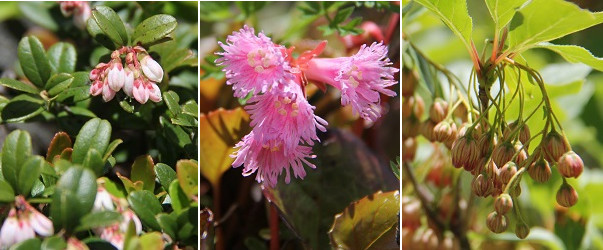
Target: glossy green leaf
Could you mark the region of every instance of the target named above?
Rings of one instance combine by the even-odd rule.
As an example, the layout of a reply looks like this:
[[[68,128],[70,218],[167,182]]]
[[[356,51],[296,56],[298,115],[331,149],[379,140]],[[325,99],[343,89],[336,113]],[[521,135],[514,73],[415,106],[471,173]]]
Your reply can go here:
[[[63,238],[59,236],[52,236],[44,239],[41,246],[41,250],[62,250],[67,248],[67,244]]]
[[[177,220],[179,227],[177,234],[180,241],[185,242],[192,239],[193,241],[188,244],[193,244],[197,243],[197,236],[199,221],[199,212],[197,207],[191,207],[184,210],[178,214]]]
[[[163,68],[165,73],[169,73],[173,70],[180,67],[192,66],[196,66],[198,64],[198,60],[195,55],[190,49],[186,48],[179,48],[175,41],[169,41],[153,46],[151,50],[152,51],[157,53],[161,59],[161,64]]]
[[[159,182],[165,190],[169,190],[170,183],[172,183],[172,181],[176,179],[176,173],[171,167],[167,165],[162,163],[157,163],[159,164],[156,164],[154,169]]]
[[[76,230],[77,231],[84,231],[94,229],[92,228],[106,227],[121,221],[123,217],[119,212],[113,211],[100,211],[87,214],[80,219],[80,224]]]
[[[198,178],[199,174],[197,161],[191,160],[181,160],[177,162],[176,167],[177,176],[181,187],[188,197],[190,198],[198,194]]]
[[[103,157],[103,161],[107,161],[116,148],[124,141],[120,139],[114,139],[107,147],[105,153]]]
[[[183,105],[182,106],[182,113],[185,114],[189,115],[193,117],[198,118],[199,110],[199,105],[193,100],[189,100]]]
[[[43,157],[36,155],[31,157],[21,166],[19,168],[17,192],[23,196],[28,197],[36,180],[38,179],[45,165],[48,164]]]
[[[71,140],[68,134],[64,132],[57,132],[54,136],[50,143],[47,151],[46,160],[50,162],[54,159],[55,156],[60,155],[62,151],[66,148],[71,148],[72,144]]]
[[[82,164],[83,167],[92,170],[95,174],[95,175],[99,177],[103,175],[104,165],[105,165],[101,155],[95,148],[90,148],[87,152],[83,161]]]
[[[492,18],[495,24],[495,28],[496,32],[500,32],[503,28],[505,26],[510,22],[516,12],[527,0],[485,0],[486,4]]]
[[[37,94],[40,92],[36,87],[26,83],[12,79],[7,78],[3,78],[1,79],[0,80],[0,84],[6,87],[32,94]]]
[[[31,238],[11,246],[10,250],[23,250],[40,249],[41,247],[42,242],[37,238]]]
[[[95,149],[100,155],[104,154],[108,145],[111,134],[111,127],[110,123],[106,120],[102,120],[98,118],[93,118],[84,124],[82,128],[79,132],[74,144],[72,158],[73,163],[82,163],[89,149]]]
[[[117,174],[118,178],[121,180],[127,193],[130,193],[134,191],[139,191],[143,190],[143,183],[142,181],[138,181],[134,182],[118,173]]]
[[[43,104],[43,100],[27,95],[23,94],[16,97],[10,100],[6,105],[0,112],[0,116],[4,122],[21,122],[29,119],[34,117],[38,115],[44,111]]]
[[[446,1],[434,0],[416,0],[416,2],[424,6],[431,11],[439,16],[440,18],[453,32],[463,43],[470,53],[472,50],[471,44],[472,42],[472,18],[468,15],[467,4],[465,0],[450,0]]]
[[[161,232],[150,232],[144,234],[139,237],[140,243],[140,249],[159,250],[163,250],[164,248],[164,243]]]
[[[190,199],[187,195],[182,189],[179,180],[175,180],[170,184],[169,188],[169,192],[171,200],[172,209],[178,213],[179,213],[185,208],[189,207],[190,205]]]
[[[135,44],[147,45],[152,44],[162,39],[170,34],[177,27],[177,22],[175,18],[169,15],[163,14],[158,14],[148,18],[143,21],[135,28],[133,38]]]
[[[355,8],[355,6],[350,6],[340,10],[339,9],[332,21],[333,22],[331,23],[336,25],[340,23],[345,21],[346,19],[350,17],[353,12]]]
[[[1,179],[0,180],[0,202],[9,203],[9,202],[13,202],[15,197],[15,194],[13,189],[9,183]]]
[[[179,97],[175,92],[171,91],[168,91],[163,94],[163,99],[172,115],[173,116],[175,116],[181,113],[181,109],[179,104]]]
[[[9,134],[4,141],[2,149],[1,162],[1,170],[4,178],[13,188],[13,190],[18,190],[19,177],[21,168],[30,157],[32,153],[32,144],[30,135],[26,131],[16,130]]]
[[[67,170],[61,177],[57,183],[55,192],[53,195],[52,205],[50,208],[50,216],[54,222],[55,231],[59,231],[59,229],[64,229],[68,232],[72,232],[78,225],[81,218],[85,215],[90,212],[94,204],[97,190],[96,178],[94,173],[90,170],[74,165]]]
[[[143,189],[153,192],[155,185],[155,175],[153,159],[148,155],[144,156],[140,156],[136,158],[132,166],[131,179],[133,182],[140,181],[143,183]]]
[[[34,22],[35,24],[53,31],[57,30],[59,26],[50,13],[50,9],[47,2],[22,1],[24,2],[19,2],[19,7],[22,14],[30,20]]]
[[[562,0],[534,0],[516,13],[511,22],[508,38],[508,43],[510,50],[517,53],[533,47],[540,42],[550,41],[587,28],[603,22],[603,13],[592,13],[588,10],[584,10],[572,3]]]
[[[71,74],[74,78],[70,86],[59,94],[58,93],[57,100],[61,102],[70,97],[73,97],[73,101],[76,102],[84,100],[90,97],[89,91],[90,85],[89,75],[88,72],[78,72]]]
[[[545,42],[539,44],[535,47],[541,48],[545,48],[553,51],[557,53],[563,57],[566,61],[573,63],[583,63],[591,67],[600,71],[603,71],[603,58],[596,57],[590,53],[591,52],[582,47],[573,45],[558,45]]]
[[[176,234],[178,225],[176,219],[171,216],[167,214],[159,214],[157,217],[158,222],[163,230],[163,232],[167,234],[173,239],[177,239],[177,235]]]
[[[40,87],[44,86],[44,85],[50,77],[51,73],[51,67],[43,46],[39,39],[34,36],[30,36],[26,37],[23,37],[19,43],[18,48],[18,58],[25,75],[35,86]]]
[[[76,51],[73,45],[69,43],[62,42],[58,42],[51,46],[47,52],[50,64],[54,73],[72,73],[75,71],[75,67],[77,58],[76,55]]]
[[[45,88],[48,92],[48,93],[51,97],[56,95],[60,93],[69,87],[73,81],[74,77],[67,73],[59,73],[59,74],[52,76],[48,81],[45,86]]]
[[[383,193],[380,191],[376,193],[363,198],[350,204],[342,213],[335,215],[335,220],[329,234],[331,241],[331,246],[336,248],[351,249],[367,249],[376,247],[374,244],[389,231],[397,226],[400,200],[400,195],[399,191],[394,191]],[[398,247],[395,241],[391,240],[389,247],[394,249]],[[382,245],[375,249],[385,249],[388,247]]]
[[[128,36],[123,22],[119,16],[114,10],[109,7],[103,6],[96,6],[92,11],[91,20],[93,20],[89,22],[95,22],[100,30],[110,39],[117,45],[119,46],[128,45]]]
[[[129,194],[127,199],[131,207],[141,220],[144,225],[153,229],[154,230],[160,231],[161,228],[155,217],[158,214],[163,211],[161,205],[157,199],[152,192],[145,190],[135,191]]]
[[[98,23],[89,19],[87,23],[87,27],[86,27],[88,32],[94,39],[95,40],[109,50],[114,50],[118,48],[119,46],[109,38],[99,26]]]

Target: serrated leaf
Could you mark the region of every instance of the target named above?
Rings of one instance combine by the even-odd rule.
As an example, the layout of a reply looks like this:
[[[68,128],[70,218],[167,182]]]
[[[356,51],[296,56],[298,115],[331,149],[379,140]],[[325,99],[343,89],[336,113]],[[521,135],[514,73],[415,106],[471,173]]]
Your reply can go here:
[[[153,229],[154,230],[160,231],[161,227],[157,221],[158,220],[154,217],[162,211],[161,205],[154,195],[149,191],[143,190],[141,191],[137,191],[131,192],[128,196],[127,200],[131,207],[141,220],[144,225]]]
[[[73,45],[69,43],[59,42],[51,46],[47,52],[50,64],[54,73],[74,73],[77,58],[76,55],[76,51]]]
[[[22,166],[19,166],[18,182],[17,191],[20,194],[28,198],[36,180],[38,180],[42,170],[47,163],[43,157],[35,155],[37,156],[30,157]]]
[[[0,84],[6,87],[32,94],[38,94],[40,91],[35,87],[29,84],[25,83],[12,79],[7,78],[4,78],[0,79]]]
[[[176,179],[176,172],[169,166],[165,164],[161,163],[157,163],[154,168],[157,178],[162,186],[165,190],[169,190],[169,186],[171,182],[175,179]]]
[[[1,160],[2,165],[1,170],[4,178],[13,188],[13,190],[18,189],[19,176],[21,168],[31,155],[32,149],[31,138],[28,132],[20,130],[15,130],[9,134],[4,141],[2,149]]]
[[[471,53],[472,51],[472,18],[468,15],[467,4],[465,0],[450,0],[446,1],[434,0],[416,0],[416,2],[422,5],[439,16],[442,21],[450,28],[457,37],[461,39],[467,50]]]
[[[123,218],[121,214],[115,211],[100,211],[87,214],[80,219],[80,225],[75,231],[83,231],[90,230],[95,228],[106,227],[116,223],[120,222]]]
[[[34,117],[38,115],[44,111],[43,106],[43,101],[39,99],[24,94],[16,97],[9,101],[6,105],[0,112],[0,116],[4,122],[21,122]]]
[[[45,88],[48,92],[48,93],[51,97],[56,95],[60,93],[69,87],[73,81],[74,77],[67,73],[59,73],[59,74],[52,76],[48,81],[45,86]]]
[[[485,0],[486,4],[492,18],[495,24],[495,31],[500,32],[503,28],[505,26],[510,22],[516,12],[527,0]]]
[[[552,40],[587,28],[603,22],[603,13],[592,13],[588,10],[584,10],[572,3],[561,0],[534,0],[516,13],[511,22],[508,37],[509,50],[517,53],[533,47],[538,43]]]
[[[198,165],[196,161],[192,160],[181,160],[176,163],[177,175],[182,190],[186,193],[187,197],[191,198],[198,194]]]
[[[39,39],[34,36],[28,36],[22,38],[18,46],[18,56],[21,67],[26,77],[37,87],[42,87],[49,80],[52,70],[50,64],[43,46]]]
[[[52,206],[50,208],[50,213],[55,229],[64,229],[68,232],[72,232],[79,223],[80,219],[86,214],[90,212],[94,204],[97,190],[96,177],[92,171],[78,166],[71,166],[61,177],[57,183],[55,192],[53,196]]]
[[[153,159],[148,155],[145,156],[140,156],[136,158],[132,166],[131,179],[133,182],[140,181],[143,183],[143,190],[153,191],[155,187],[155,175]]]
[[[128,36],[123,22],[119,16],[114,10],[109,7],[103,6],[96,6],[92,11],[91,20],[95,22],[103,33],[114,42],[117,46],[123,46],[128,44]]]
[[[100,155],[104,154],[108,145],[111,134],[111,127],[110,123],[106,120],[102,120],[98,118],[93,118],[84,124],[82,128],[79,132],[74,144],[72,158],[73,163],[82,163],[89,149],[95,149]]]
[[[144,20],[135,28],[133,38],[135,44],[140,44],[144,46],[155,42],[164,38],[172,32],[177,26],[177,22],[175,18],[169,15],[163,14],[159,14],[150,17]]]
[[[591,67],[600,71],[603,71],[603,58],[596,57],[593,55],[586,49],[582,47],[574,45],[560,45],[552,44],[547,42],[543,42],[536,45],[536,47],[541,48],[545,48],[553,51],[557,53],[562,56],[566,61],[573,63],[583,63]]]
[[[14,201],[15,199],[15,194],[13,189],[9,183],[4,180],[0,179],[0,202],[9,203]]]

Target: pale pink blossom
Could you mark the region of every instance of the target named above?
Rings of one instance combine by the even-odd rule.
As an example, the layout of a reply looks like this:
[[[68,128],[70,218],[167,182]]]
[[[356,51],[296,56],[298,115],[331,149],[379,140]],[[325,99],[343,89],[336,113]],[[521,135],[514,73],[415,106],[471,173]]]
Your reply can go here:
[[[89,249],[87,245],[80,241],[75,237],[70,237],[67,241],[67,250],[87,250]]]
[[[86,28],[87,21],[91,15],[91,10],[88,2],[84,1],[60,1],[60,9],[63,16],[68,17],[73,14],[74,16],[73,18],[75,26],[82,30]]]
[[[152,81],[157,83],[162,81],[163,77],[163,70],[161,66],[154,60],[148,55],[146,55],[141,61],[141,65],[142,71],[147,78]]]
[[[135,99],[142,104],[146,103],[149,99],[154,102],[158,102],[162,100],[161,92],[158,86],[154,82],[138,79],[134,80],[133,88],[132,92]]]
[[[381,116],[380,101],[380,93],[389,96],[396,96],[395,92],[386,88],[397,83],[394,79],[394,74],[400,70],[388,66],[392,64],[387,57],[387,47],[381,43],[374,43],[370,46],[363,45],[356,55],[350,57],[330,58],[314,58],[308,62],[308,68],[305,72],[306,77],[311,80],[327,83],[341,90],[341,101],[342,105],[351,105],[354,114],[359,114],[364,120],[374,121]]]
[[[105,102],[107,102],[113,99],[116,93],[113,89],[110,88],[108,82],[107,84],[107,80],[105,80],[105,81],[102,88],[102,97]]]
[[[133,93],[134,73],[129,68],[125,68],[124,70],[125,74],[125,79],[124,84],[122,89],[127,96],[132,97],[133,97]]]
[[[224,52],[217,52],[216,54],[222,57],[216,60],[217,65],[225,65],[224,71],[227,79],[227,84],[232,86],[234,92],[234,96],[240,98],[244,97],[250,92],[254,94],[267,92],[270,88],[276,87],[285,80],[293,78],[293,75],[289,72],[290,67],[285,57],[284,47],[274,44],[271,40],[261,32],[256,36],[254,29],[245,25],[244,28],[234,32],[226,38],[226,44],[219,42],[219,45],[223,48]]]
[[[109,85],[109,86],[112,90],[116,92],[120,90],[124,85],[126,76],[122,65],[121,62],[115,62],[110,66],[107,78]]]
[[[26,199],[22,196],[17,196],[15,199],[15,206],[10,209],[8,216],[0,230],[0,247],[7,247],[29,239],[34,238],[36,233],[42,236],[49,236],[53,234],[54,230],[52,222],[45,216],[39,212],[24,200]]]
[[[114,210],[115,208],[113,204],[113,200],[111,195],[104,187],[100,186],[97,188],[97,192],[96,197],[94,202],[93,211],[95,211]]]

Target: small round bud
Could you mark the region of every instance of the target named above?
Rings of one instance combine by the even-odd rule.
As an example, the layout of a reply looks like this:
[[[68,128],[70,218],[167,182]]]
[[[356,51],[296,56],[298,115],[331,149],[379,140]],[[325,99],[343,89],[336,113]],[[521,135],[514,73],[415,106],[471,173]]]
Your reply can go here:
[[[518,152],[516,157],[515,159],[515,163],[516,161],[517,165],[522,166],[522,164],[528,157],[527,151],[526,150],[521,143],[522,142],[517,141],[515,145],[515,152]]]
[[[490,194],[492,190],[492,186],[491,182],[487,179],[487,177],[482,174],[480,174],[473,178],[472,185],[472,189],[473,193],[480,197],[486,197]]]
[[[537,182],[543,183],[549,180],[552,174],[551,169],[548,162],[542,158],[537,161],[533,163],[532,164],[527,170],[531,178]]]
[[[584,164],[582,160],[579,155],[578,155],[573,151],[569,151],[564,154],[559,158],[558,165],[558,169],[561,174],[562,175],[567,178],[577,178],[582,173],[584,168]]]
[[[498,166],[503,166],[508,162],[512,160],[515,153],[515,149],[514,145],[509,142],[504,142],[497,144],[494,148],[492,155],[492,158],[497,165]]]
[[[577,203],[578,199],[578,195],[574,188],[570,185],[564,182],[557,192],[556,197],[557,203],[562,206],[568,208],[573,206]]]
[[[515,233],[517,237],[521,239],[525,239],[529,233],[530,232],[530,228],[524,223],[517,223],[515,229]]]
[[[487,217],[487,225],[490,230],[495,233],[500,233],[504,232],[507,228],[507,217],[494,211],[490,213]]]
[[[452,138],[456,137],[456,125],[453,124],[455,123],[450,124],[452,123],[446,121],[442,121],[437,124],[436,125],[433,130],[433,134],[435,138],[435,140],[441,142],[445,142]]]
[[[507,162],[500,170],[500,174],[501,180],[504,184],[508,184],[511,179],[517,172],[517,166],[514,162],[510,161],[511,162]]]
[[[480,153],[477,147],[477,143],[475,139],[469,135],[465,135],[465,136],[458,138],[454,143],[452,147],[452,161],[453,165],[457,168],[464,167],[466,171],[471,171],[476,167],[479,162],[479,155]]]
[[[417,147],[416,138],[412,137],[404,139],[403,138],[402,151],[402,160],[405,161],[413,161],[416,153]]]
[[[511,189],[509,193],[510,195],[511,196],[515,198],[519,197],[521,194],[521,185],[517,185],[515,188]]]
[[[436,123],[438,123],[443,120],[444,120],[447,114],[448,110],[448,103],[440,98],[436,98],[430,108],[429,115],[430,115],[430,119]]]
[[[404,67],[403,66],[402,75],[402,96],[407,97],[412,95],[414,94],[417,83],[418,76],[416,72],[408,68]]]
[[[411,96],[407,98],[404,98],[401,105],[402,107],[402,118],[406,118],[410,116],[411,115],[414,104],[414,100],[413,96]]]
[[[484,157],[493,149],[494,143],[494,138],[493,134],[489,133],[485,133],[481,135],[478,141],[478,146],[480,149],[481,156]]]
[[[547,161],[553,163],[557,161],[562,155],[570,150],[569,144],[564,136],[555,131],[550,131],[546,136],[541,143],[544,156]]]
[[[429,141],[433,142],[435,141],[435,137],[433,132],[435,127],[436,123],[429,119],[423,121],[420,126],[420,133]]]
[[[494,202],[494,206],[497,213],[504,215],[505,214],[513,208],[513,202],[511,196],[507,194],[502,194],[496,198]]]
[[[402,120],[402,137],[405,138],[416,137],[419,131],[420,126],[421,124],[417,117],[412,116]]]
[[[141,61],[141,67],[144,74],[148,79],[154,82],[158,83],[162,81],[164,72],[163,71],[162,67],[153,59],[149,56],[147,54]]]

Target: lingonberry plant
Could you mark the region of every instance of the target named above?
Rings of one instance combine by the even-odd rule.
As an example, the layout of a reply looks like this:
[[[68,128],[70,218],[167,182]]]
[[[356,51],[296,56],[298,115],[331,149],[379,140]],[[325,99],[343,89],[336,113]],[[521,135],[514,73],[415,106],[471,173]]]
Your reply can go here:
[[[196,48],[196,3],[181,3],[91,2],[72,1],[68,2],[2,2],[0,8],[11,14],[11,32],[1,31],[8,41],[16,40],[14,48],[7,46],[2,48],[1,55],[14,55],[18,62],[10,62],[10,67],[4,67],[0,84],[4,86],[0,99],[0,120],[4,131],[1,155],[0,188],[0,249],[134,249],[195,248],[198,241],[198,199],[197,128],[198,106],[196,100],[197,87]],[[19,8],[28,20],[17,16]]]
[[[201,165],[202,183],[207,183],[204,197],[212,198],[213,202],[206,202],[219,226],[214,223],[215,234],[203,239],[202,245],[214,245],[218,249],[266,247],[268,237],[271,249],[279,249],[280,244],[314,249],[333,248],[358,248],[397,249],[396,235],[398,223],[399,194],[394,175],[385,163],[398,157],[399,140],[390,135],[399,131],[398,112],[398,42],[395,31],[399,26],[399,6],[392,3],[336,2],[281,3],[240,2],[236,3],[203,3],[201,19],[216,21],[207,23],[207,49],[201,85],[202,98],[210,102],[212,94],[218,92],[221,99],[216,106],[230,109],[206,110],[199,124],[205,135],[201,139]],[[227,9],[241,11],[234,21],[215,15]],[[386,140],[392,138],[390,154],[383,151]],[[233,201],[232,195],[242,198]],[[238,218],[261,218],[252,220]]]
[[[555,100],[564,91],[549,83],[558,83],[566,79],[550,79],[551,70],[540,70],[533,49],[542,48],[555,52],[571,63],[581,63],[602,71],[603,60],[594,56],[583,47],[572,45],[559,45],[548,42],[602,23],[602,16],[563,0],[470,1],[460,0],[445,1],[415,0],[407,3],[403,8],[403,43],[402,162],[406,174],[403,180],[403,213],[402,246],[409,246],[416,243],[427,248],[468,249],[481,243],[481,248],[515,237],[509,235],[480,237],[469,235],[468,231],[500,233],[514,232],[516,237],[530,243],[545,239],[563,243],[562,248],[575,249],[590,246],[581,244],[585,230],[584,226],[568,225],[569,214],[579,209],[584,193],[577,191],[586,166],[569,142],[563,118],[564,111]],[[466,72],[433,59],[439,55],[426,52],[420,41],[428,41],[421,32],[431,33],[429,20],[441,20],[458,39],[471,61],[471,68],[463,67]],[[490,30],[480,52],[474,41],[476,28],[467,8],[468,2],[487,10],[489,15],[478,16],[477,23],[487,19],[493,20],[494,26],[479,25],[480,31]],[[544,196],[544,207],[538,207],[549,214],[554,206],[557,212],[554,228],[546,222],[550,217],[540,215],[534,216],[534,207],[538,205],[538,196]],[[423,213],[427,219],[427,223],[420,219]],[[429,159],[417,154],[430,154]],[[541,228],[551,229],[555,235]],[[448,41],[437,41],[444,45]]]

